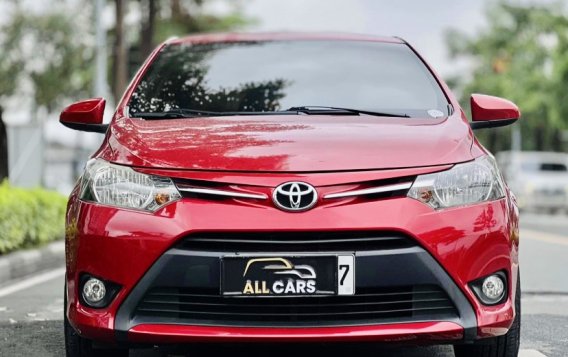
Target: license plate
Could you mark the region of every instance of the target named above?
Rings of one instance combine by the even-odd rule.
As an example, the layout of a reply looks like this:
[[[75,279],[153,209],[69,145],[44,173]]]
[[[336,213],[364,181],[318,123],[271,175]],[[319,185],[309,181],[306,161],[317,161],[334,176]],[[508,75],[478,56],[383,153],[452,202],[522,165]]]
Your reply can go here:
[[[303,256],[224,256],[221,261],[221,294],[225,296],[292,296],[351,295],[355,294],[354,255],[350,254],[327,256],[321,255]]]

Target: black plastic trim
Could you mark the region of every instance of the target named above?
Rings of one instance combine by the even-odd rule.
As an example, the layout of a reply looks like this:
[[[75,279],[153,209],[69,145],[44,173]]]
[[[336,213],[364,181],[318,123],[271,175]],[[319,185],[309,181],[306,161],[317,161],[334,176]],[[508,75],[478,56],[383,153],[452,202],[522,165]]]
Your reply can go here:
[[[78,294],[80,303],[85,306],[89,308],[98,309],[102,309],[107,307],[114,299],[121,288],[121,286],[113,282],[92,275],[87,273],[81,273],[79,280],[79,287]],[[91,304],[85,301],[83,297],[82,291],[84,285],[90,278],[94,278],[100,280],[105,284],[106,294],[104,298],[99,302],[95,304]]]
[[[493,273],[476,280],[470,283],[469,285],[475,295],[482,304],[488,306],[493,306],[501,304],[508,298],[509,292],[508,284],[509,284],[507,275],[505,271],[500,271]],[[493,275],[496,275],[500,277],[504,280],[505,289],[503,295],[499,300],[495,301],[491,301],[485,298],[482,292],[482,285],[484,280],[488,277]]]
[[[482,121],[470,122],[470,127],[474,130],[489,128],[501,127],[510,125],[514,123],[518,120],[517,118],[513,118],[511,119],[504,119],[498,120]]]
[[[109,124],[92,124],[78,123],[66,122],[60,121],[61,124],[71,129],[86,132],[92,132],[105,134],[108,130]]]
[[[238,233],[202,233],[186,236],[175,248],[196,251],[233,252],[237,251],[264,252],[270,251],[287,252],[293,251],[310,253],[315,251],[322,252],[379,250],[405,248],[416,246],[416,242],[401,234],[380,234],[376,232],[296,232]]]
[[[410,285],[416,282],[423,284],[435,283],[447,294],[457,310],[459,316],[443,320],[452,321],[464,327],[464,337],[463,342],[477,340],[477,320],[473,307],[460,289],[433,257],[422,248],[416,247],[375,251],[360,251],[355,253],[358,267],[357,286],[371,286],[376,282],[377,271],[392,272],[397,270],[401,273],[385,274],[381,280],[382,286],[391,286]],[[144,321],[136,319],[135,312],[139,304],[156,280],[165,285],[164,274],[168,274],[165,270],[170,269],[184,271],[187,267],[187,259],[209,259],[213,262],[219,260],[225,253],[201,251],[193,251],[175,248],[168,251],[156,261],[123,302],[118,311],[115,320],[115,334],[118,341],[128,342],[127,335],[129,330],[136,325],[145,323],[186,324],[190,323],[207,326],[226,326],[212,319],[211,322],[178,320],[164,321],[158,317],[154,322],[144,316]],[[377,325],[398,322],[404,322],[399,320],[358,320],[349,324],[340,320],[334,321],[326,321],[319,324],[312,323],[288,325],[288,327],[358,326],[365,325]],[[437,321],[426,316],[419,321]],[[244,322],[235,326],[252,326],[248,323]],[[269,321],[263,326],[274,326]],[[253,326],[260,326],[257,321]]]

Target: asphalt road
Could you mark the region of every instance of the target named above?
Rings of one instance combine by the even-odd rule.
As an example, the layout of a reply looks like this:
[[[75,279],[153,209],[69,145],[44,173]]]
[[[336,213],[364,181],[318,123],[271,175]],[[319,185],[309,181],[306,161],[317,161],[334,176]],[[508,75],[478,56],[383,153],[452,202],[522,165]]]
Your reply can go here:
[[[523,294],[523,329],[521,357],[536,357],[540,356],[559,357],[568,356],[568,243],[568,216],[542,216],[526,214],[522,216],[521,243],[521,254]],[[0,288],[0,356],[39,356],[43,357],[64,356],[62,325],[63,305],[63,269],[49,272]],[[258,346],[242,345],[240,346],[199,348],[194,347],[182,352],[175,352],[174,356],[182,355],[195,356],[228,354],[254,356],[261,355],[280,356],[346,355],[395,357],[400,356],[410,357],[427,356],[453,357],[451,346],[436,347],[390,348],[373,345],[277,345]],[[130,355],[138,357],[164,356],[165,350],[133,350]]]

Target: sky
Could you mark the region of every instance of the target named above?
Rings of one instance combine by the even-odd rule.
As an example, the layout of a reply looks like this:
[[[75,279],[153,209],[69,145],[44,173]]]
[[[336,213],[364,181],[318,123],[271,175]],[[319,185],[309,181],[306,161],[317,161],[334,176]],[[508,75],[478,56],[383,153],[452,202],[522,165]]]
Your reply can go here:
[[[484,11],[491,0],[391,0],[267,0],[249,0],[243,8],[246,14],[260,21],[250,29],[261,31],[325,31],[348,32],[402,37],[414,46],[440,74],[453,74],[452,61],[448,58],[445,46],[444,33],[449,28],[456,28],[472,35],[484,26]]]

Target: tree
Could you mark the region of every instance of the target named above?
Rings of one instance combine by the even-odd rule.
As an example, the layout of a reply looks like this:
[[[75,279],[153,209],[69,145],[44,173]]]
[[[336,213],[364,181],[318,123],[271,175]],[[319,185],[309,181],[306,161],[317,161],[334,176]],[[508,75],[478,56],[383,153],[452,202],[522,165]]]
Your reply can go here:
[[[145,5],[143,9],[143,18],[141,23],[140,42],[140,53],[143,58],[147,57],[150,54],[154,47],[154,37],[156,21],[156,17],[158,14],[158,3],[154,0],[144,0],[141,2]]]
[[[14,53],[14,48],[17,47],[16,36],[9,36],[5,34],[1,37],[2,51],[3,54],[0,58],[0,182],[8,177],[9,170],[8,163],[8,148],[6,127],[3,118],[3,102],[15,92],[17,75],[22,70],[22,64]],[[21,29],[20,25],[16,23],[13,31],[21,34]]]
[[[113,72],[111,76],[114,82],[113,89],[115,100],[119,99],[126,86],[126,82],[118,79],[121,75],[118,71],[120,68],[119,61],[128,63],[127,76],[131,76],[156,46],[156,44],[174,36],[182,36],[193,33],[234,30],[250,24],[252,20],[243,16],[238,6],[239,1],[231,0],[225,0],[233,5],[233,10],[226,15],[216,15],[208,13],[204,8],[205,0],[173,0],[167,1],[144,0],[137,0],[141,14],[141,20],[136,37],[136,41],[124,45],[129,49],[125,59],[117,55],[113,56]],[[122,10],[128,6],[129,0],[114,0],[117,7],[115,34],[115,53],[120,48],[119,39],[124,38],[122,20],[125,15],[123,11],[118,11],[119,2]]]
[[[17,7],[7,23],[1,27],[0,32],[3,36],[0,42],[0,100],[19,93],[25,85],[32,88],[32,97],[36,107],[52,112],[60,108],[64,100],[83,97],[89,93],[92,76],[93,51],[85,39],[85,35],[76,24],[76,15],[67,15],[63,12],[55,10],[49,14],[36,15]]]
[[[125,0],[115,0],[116,21],[115,24],[115,42],[113,54],[113,64],[112,87],[113,95],[116,103],[119,100],[127,84],[128,78],[128,53],[127,44],[125,38],[124,20],[127,1]]]
[[[171,0],[169,10],[165,7],[158,14],[154,36],[157,41],[162,41],[173,36],[181,36],[194,33],[207,32],[215,32],[230,31],[244,27],[252,23],[255,20],[245,17],[242,13],[239,7],[239,1],[231,0],[227,1],[233,5],[232,11],[224,15],[218,15],[207,13],[204,7],[206,0]]]
[[[501,0],[487,10],[487,27],[482,32],[469,36],[457,30],[450,30],[447,35],[447,41],[452,58],[466,58],[473,66],[472,79],[454,78],[452,82],[457,83],[464,95],[462,99],[465,104],[470,93],[478,92],[505,97],[519,104],[524,116],[520,122],[523,138],[523,149],[550,150],[562,150],[560,134],[568,125],[568,104],[565,99],[568,88],[568,59],[566,55],[568,48],[568,19],[562,6],[558,4],[536,5],[517,5]],[[510,147],[510,128],[480,132],[480,138],[491,151],[499,151]]]
[[[19,2],[13,3],[11,9],[5,3],[5,8],[12,10],[7,22],[0,27],[0,95],[0,114],[7,98],[14,97],[31,98],[31,117],[34,118],[40,109],[48,113],[56,111],[71,98],[79,98],[87,96],[91,89],[93,51],[89,44],[89,23],[81,19],[85,12],[71,12],[63,1],[55,1],[49,6],[50,12],[46,14],[37,14],[22,8]],[[7,142],[4,124],[0,115],[0,180],[7,176]]]

